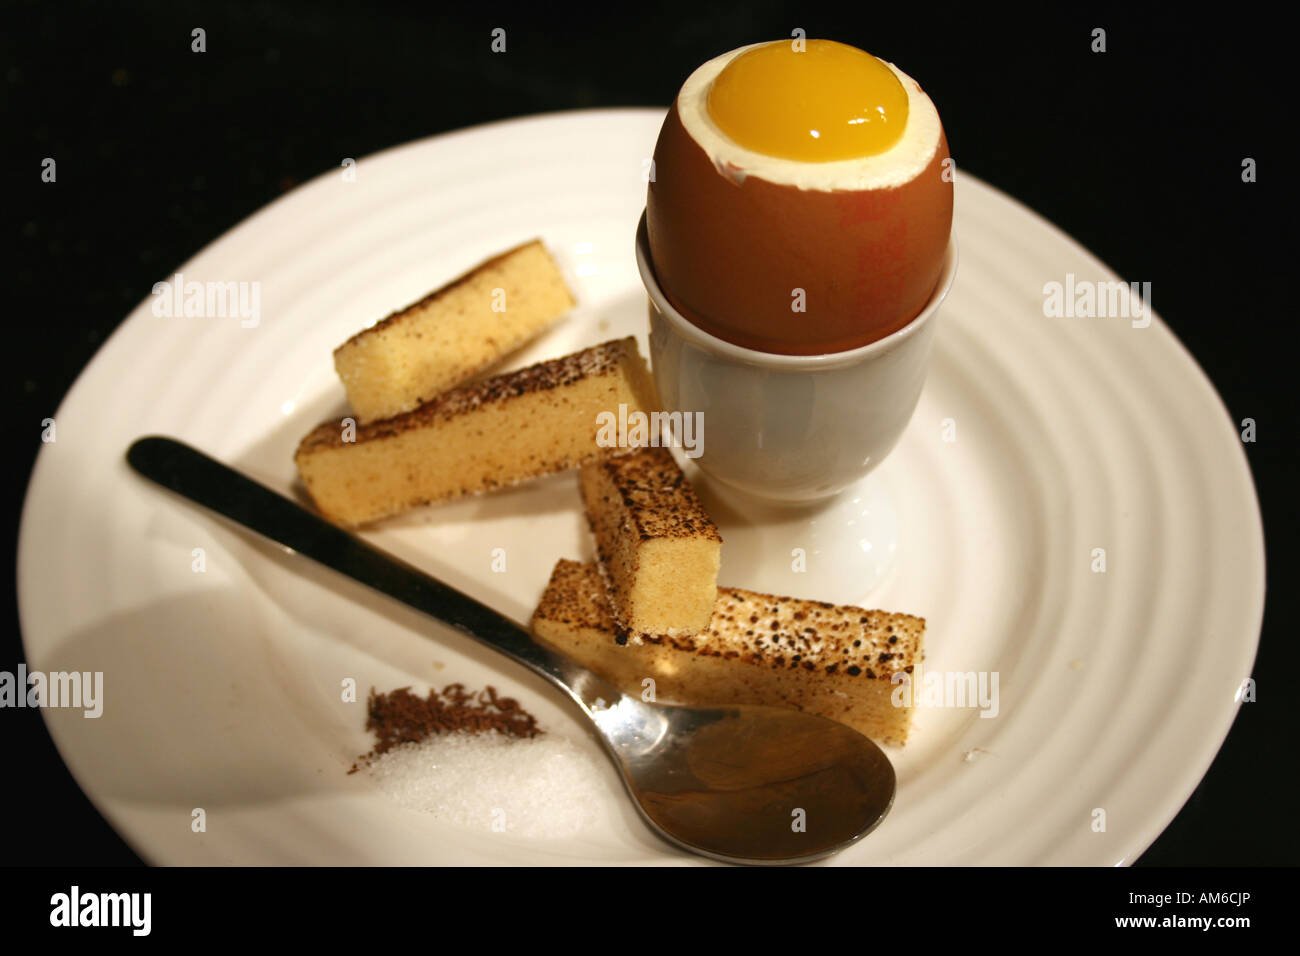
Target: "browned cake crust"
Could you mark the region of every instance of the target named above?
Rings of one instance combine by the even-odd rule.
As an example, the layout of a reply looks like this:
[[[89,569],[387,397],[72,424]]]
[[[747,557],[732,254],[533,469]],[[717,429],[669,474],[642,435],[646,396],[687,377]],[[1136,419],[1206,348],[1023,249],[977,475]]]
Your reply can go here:
[[[613,487],[618,490],[623,504],[637,534],[643,541],[652,538],[701,538],[721,543],[722,539],[715,524],[708,515],[693,487],[666,447],[649,447],[590,466],[603,470]]]
[[[716,585],[722,538],[691,484],[666,447],[648,447],[583,468],[579,485],[596,549],[600,571],[608,587],[614,616],[623,628],[677,635],[701,632],[708,624],[717,595]]]
[[[407,306],[397,310],[370,326],[354,334],[345,342],[334,350],[335,354],[354,344],[400,323],[413,313],[420,311],[446,297],[469,282],[479,274],[496,267],[507,261],[520,251],[532,246],[541,245],[541,240],[535,239],[521,244],[485,260],[450,282]]]
[[[593,565],[566,559],[559,559],[556,564],[533,616],[533,622],[542,621],[553,622],[572,627],[603,632],[619,638],[619,643],[626,643],[627,632],[619,627],[612,613],[607,593]]]
[[[892,706],[893,676],[900,671],[910,674],[923,659],[924,619],[916,616],[771,595],[721,586],[710,628],[694,636],[633,634],[619,628],[610,609],[608,597],[596,566],[563,559],[557,563],[531,623],[533,632],[543,643],[571,657],[627,691],[640,691],[645,677],[655,678],[661,700],[687,704],[746,703],[793,707],[840,720],[878,741],[900,745],[907,739],[913,708]]]
[[[304,484],[323,515],[344,524],[359,525],[422,504],[478,494],[590,463],[628,450],[600,446],[598,416],[623,404],[648,414],[658,403],[653,381],[632,336],[446,392],[412,411],[388,419],[356,424],[343,419],[320,425],[303,438],[294,457]]]
[[[448,391],[408,412],[386,419],[358,424],[355,431],[356,443],[389,437],[457,417],[485,406],[504,403],[524,395],[550,391],[583,379],[615,373],[630,351],[638,355],[634,340],[629,337],[604,343],[594,347]],[[349,443],[342,439],[344,418],[320,424],[301,440],[298,454],[324,447],[341,447]]]
[[[358,420],[376,420],[396,416],[475,376],[548,328],[575,305],[574,297],[554,259],[540,240],[533,240],[483,262],[455,280],[352,336],[334,351],[334,364]]]

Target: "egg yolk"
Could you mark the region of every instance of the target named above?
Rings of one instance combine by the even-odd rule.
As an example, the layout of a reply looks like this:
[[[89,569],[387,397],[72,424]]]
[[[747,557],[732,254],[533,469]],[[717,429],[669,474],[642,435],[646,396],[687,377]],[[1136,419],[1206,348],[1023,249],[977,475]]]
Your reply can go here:
[[[740,146],[773,157],[809,162],[827,162],[877,155],[890,149],[902,136],[908,117],[908,96],[899,80],[884,62],[859,49],[832,40],[803,40],[803,50],[796,49],[797,41],[779,41],[754,48],[733,58],[714,80],[708,95],[708,112],[720,129]]]

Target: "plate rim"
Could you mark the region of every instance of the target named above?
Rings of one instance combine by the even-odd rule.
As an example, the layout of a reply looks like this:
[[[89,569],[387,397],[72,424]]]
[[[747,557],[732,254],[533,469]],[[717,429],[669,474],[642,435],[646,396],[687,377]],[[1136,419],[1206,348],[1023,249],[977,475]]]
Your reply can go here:
[[[540,125],[555,122],[587,122],[603,116],[624,119],[662,117],[669,107],[601,107],[570,110],[557,110],[496,119],[388,146],[359,158],[358,164],[451,139],[470,137],[501,128]],[[1147,850],[1179,814],[1214,763],[1240,713],[1240,696],[1231,707],[1222,709],[1212,746],[1203,746],[1204,759],[1185,772],[1183,782],[1166,790],[1170,795],[1147,815],[1161,820],[1133,851],[1125,853],[1119,864],[1129,865]],[[1252,624],[1247,674],[1251,674],[1258,658],[1267,594],[1267,541],[1258,489],[1250,460],[1240,442],[1234,442],[1236,451],[1230,466],[1253,502],[1254,521],[1249,530],[1258,563],[1258,578],[1249,595]],[[23,658],[30,659],[31,640],[24,598],[27,556],[31,551],[33,512],[30,505],[38,481],[51,460],[43,443],[37,453],[23,496],[16,542],[16,599]],[[331,166],[257,209],[203,245],[183,262],[167,272],[184,271],[218,245],[245,229],[253,229],[258,218],[274,215],[277,208],[337,173]],[[1107,276],[1121,281],[1118,273],[1091,250],[1045,216],[974,174],[963,171],[960,175],[1038,223],[1098,267]],[[155,858],[74,771],[42,707],[42,721],[66,769],[89,802],[118,835],[143,861],[164,866],[167,861]],[[151,298],[147,293],[122,319],[79,372],[54,411],[56,420],[83,388],[90,371],[114,349],[118,338]],[[1235,436],[1231,414],[1221,394],[1194,355],[1163,318],[1152,310],[1152,317],[1176,345],[1184,365],[1196,370],[1199,387],[1209,392],[1222,414],[1221,423]],[[1172,795],[1175,789],[1181,794],[1175,803]]]

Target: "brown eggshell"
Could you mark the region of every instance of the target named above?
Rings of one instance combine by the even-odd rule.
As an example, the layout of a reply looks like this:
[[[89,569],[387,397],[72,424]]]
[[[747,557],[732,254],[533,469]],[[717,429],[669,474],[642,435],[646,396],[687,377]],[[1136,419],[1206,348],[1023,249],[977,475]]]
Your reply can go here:
[[[942,175],[949,148],[942,133],[935,155],[923,172],[903,186],[867,191],[816,191],[772,183],[750,175],[738,183],[720,172],[704,149],[686,132],[674,103],[662,128],[654,153],[654,176],[648,190],[647,225],[652,262],[665,295],[688,320],[719,338],[751,349],[786,354],[823,354],[861,347],[903,327],[922,310],[938,282],[952,223],[953,187]],[[804,289],[806,312],[792,311],[796,289]]]

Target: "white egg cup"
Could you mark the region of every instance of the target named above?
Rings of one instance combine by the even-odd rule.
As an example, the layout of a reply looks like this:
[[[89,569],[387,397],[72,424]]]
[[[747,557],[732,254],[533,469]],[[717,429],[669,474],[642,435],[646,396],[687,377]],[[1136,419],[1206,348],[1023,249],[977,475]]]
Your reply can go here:
[[[729,343],[691,324],[666,298],[653,269],[644,213],[636,235],[636,261],[649,297],[650,347],[653,373],[664,409],[695,415],[703,427],[696,464],[708,478],[742,494],[727,494],[738,521],[789,528],[791,538],[819,539],[825,566],[859,592],[884,580],[898,548],[898,523],[883,491],[865,478],[894,448],[914,412],[925,380],[938,312],[951,287],[958,266],[955,240],[950,240],[937,286],[922,311],[901,329],[861,348],[821,355],[791,355],[761,352]],[[755,581],[743,587],[767,586]]]

